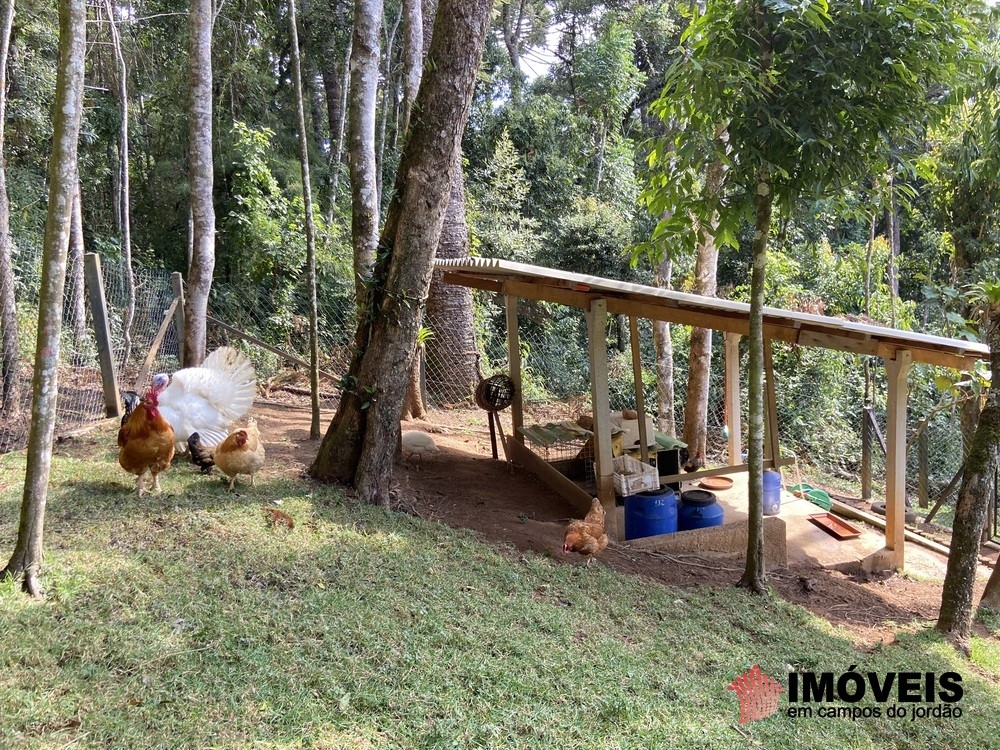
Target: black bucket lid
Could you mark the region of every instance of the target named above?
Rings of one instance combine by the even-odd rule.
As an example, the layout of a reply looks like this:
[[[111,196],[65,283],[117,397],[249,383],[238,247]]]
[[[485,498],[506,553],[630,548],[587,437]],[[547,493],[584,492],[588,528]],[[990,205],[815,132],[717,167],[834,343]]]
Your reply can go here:
[[[698,489],[694,489],[683,492],[681,496],[683,503],[696,506],[707,506],[716,502],[717,498],[715,494],[709,491]]]

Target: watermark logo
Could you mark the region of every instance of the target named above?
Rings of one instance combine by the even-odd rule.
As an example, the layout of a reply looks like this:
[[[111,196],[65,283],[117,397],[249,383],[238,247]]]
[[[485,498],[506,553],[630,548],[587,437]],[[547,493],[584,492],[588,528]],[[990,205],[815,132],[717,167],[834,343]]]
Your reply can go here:
[[[739,701],[740,709],[739,723],[742,724],[765,718],[774,714],[778,710],[779,696],[784,690],[781,684],[766,674],[755,664],[752,668],[735,679],[727,686],[727,690],[735,691]]]

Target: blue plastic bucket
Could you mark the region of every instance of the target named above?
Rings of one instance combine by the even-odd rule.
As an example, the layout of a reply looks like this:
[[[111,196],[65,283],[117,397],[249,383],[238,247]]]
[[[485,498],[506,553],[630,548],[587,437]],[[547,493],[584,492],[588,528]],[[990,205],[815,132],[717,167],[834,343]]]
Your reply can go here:
[[[763,472],[763,511],[764,515],[778,515],[780,511],[781,499],[782,478],[781,473],[772,469],[768,469]]]
[[[670,488],[662,485],[659,490],[647,491],[626,497],[624,506],[625,536],[626,540],[676,532],[678,528],[678,516],[675,492]]]
[[[703,490],[690,490],[682,494],[682,503],[678,515],[678,529],[682,531],[723,525],[724,510],[717,502],[717,498],[713,493]]]

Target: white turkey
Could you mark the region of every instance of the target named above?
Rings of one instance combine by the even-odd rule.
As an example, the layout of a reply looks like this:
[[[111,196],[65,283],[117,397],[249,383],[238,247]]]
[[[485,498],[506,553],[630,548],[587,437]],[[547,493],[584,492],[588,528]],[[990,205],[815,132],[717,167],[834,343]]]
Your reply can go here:
[[[256,380],[252,363],[244,354],[230,347],[221,347],[210,354],[200,367],[180,369],[171,376],[164,373],[154,376],[153,385],[169,383],[159,396],[159,411],[173,428],[179,451],[184,450],[191,435],[198,432],[202,446],[216,446],[227,437],[231,423],[245,415],[253,404],[256,393]]]

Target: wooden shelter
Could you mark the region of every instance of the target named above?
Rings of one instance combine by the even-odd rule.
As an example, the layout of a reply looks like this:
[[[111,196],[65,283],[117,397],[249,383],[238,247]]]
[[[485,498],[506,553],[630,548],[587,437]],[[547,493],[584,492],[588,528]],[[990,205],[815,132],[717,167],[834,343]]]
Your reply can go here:
[[[739,418],[739,337],[749,333],[749,304],[742,303],[496,259],[470,258],[436,261],[446,282],[505,295],[510,375],[519,390],[512,406],[514,456],[577,505],[589,506],[589,497],[523,445],[518,299],[530,299],[583,308],[588,322],[590,373],[598,496],[608,512],[609,532],[620,538],[612,484],[612,452],[609,415],[608,365],[604,335],[608,313],[626,315],[630,324],[640,430],[645,430],[636,320],[642,318],[713,329],[725,333],[725,400],[728,417],[730,466],[684,474],[683,479],[746,471],[747,465],[739,463],[742,445]],[[990,354],[987,346],[978,343],[898,330],[831,317],[764,307],[763,317],[765,344],[765,467],[779,467],[789,462],[780,458],[771,346],[773,340],[883,358],[887,370],[886,547],[867,561],[871,568],[903,568],[904,561],[907,375],[913,362],[967,370]],[[674,481],[674,475],[660,481]],[[644,434],[639,443],[647,444]]]

